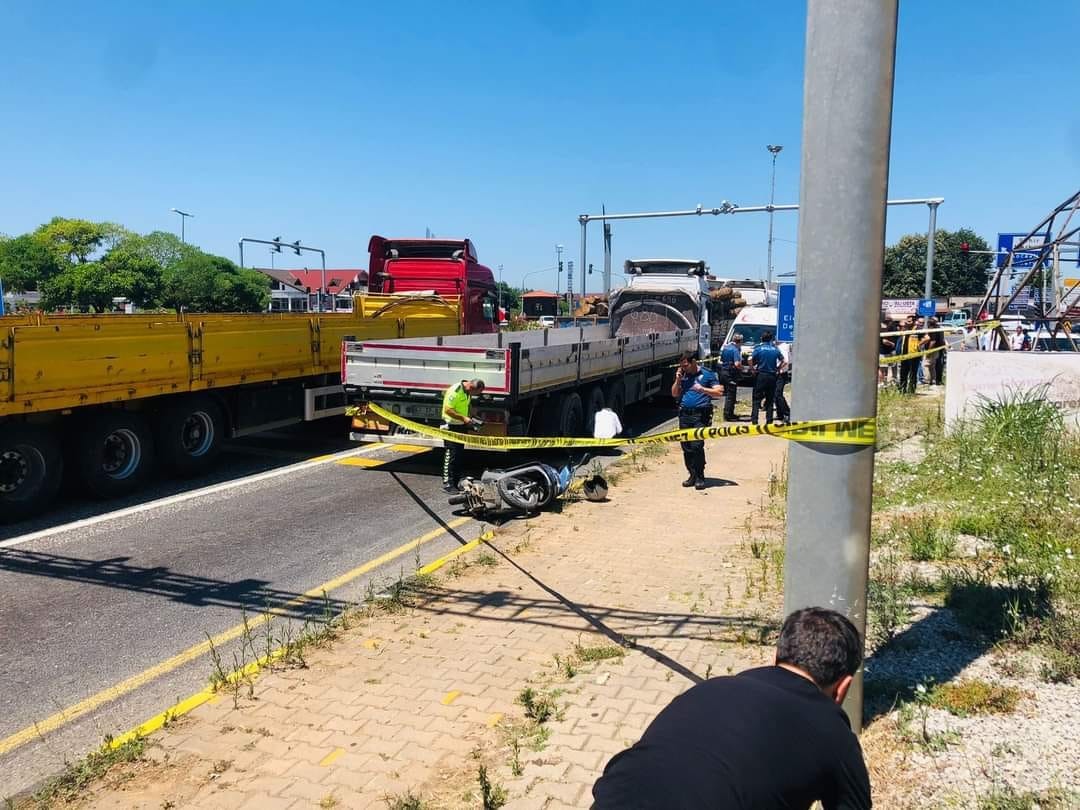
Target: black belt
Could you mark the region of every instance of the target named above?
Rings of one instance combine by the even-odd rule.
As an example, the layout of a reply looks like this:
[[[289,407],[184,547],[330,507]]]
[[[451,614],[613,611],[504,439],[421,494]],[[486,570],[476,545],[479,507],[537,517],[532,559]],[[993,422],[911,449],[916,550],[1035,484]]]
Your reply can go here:
[[[706,405],[704,406],[694,407],[692,408],[688,407],[680,406],[680,413],[695,413],[695,412],[711,410],[713,409],[713,405]]]

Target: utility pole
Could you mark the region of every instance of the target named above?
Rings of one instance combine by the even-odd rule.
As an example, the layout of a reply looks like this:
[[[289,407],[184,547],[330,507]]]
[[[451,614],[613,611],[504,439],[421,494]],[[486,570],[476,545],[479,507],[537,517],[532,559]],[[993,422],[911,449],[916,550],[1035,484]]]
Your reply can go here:
[[[808,0],[799,230],[797,313],[799,360],[794,366],[795,414],[798,420],[872,417],[876,414],[878,343],[898,0]],[[785,613],[809,606],[824,606],[845,614],[865,636],[874,446],[793,442],[789,449],[788,525],[785,570]],[[853,728],[861,729],[862,681],[860,670],[844,704]],[[842,300],[845,317],[837,317]]]
[[[603,223],[603,244],[604,248],[603,279],[603,288],[605,296],[610,297],[611,287],[611,262],[612,230],[610,224],[605,221]]]
[[[768,303],[769,293],[773,277],[773,227],[774,207],[775,185],[776,163],[777,157],[783,147],[780,145],[767,145],[767,150],[772,154],[772,166],[770,196],[769,207],[768,205],[769,217],[768,250],[767,266],[766,303]]]

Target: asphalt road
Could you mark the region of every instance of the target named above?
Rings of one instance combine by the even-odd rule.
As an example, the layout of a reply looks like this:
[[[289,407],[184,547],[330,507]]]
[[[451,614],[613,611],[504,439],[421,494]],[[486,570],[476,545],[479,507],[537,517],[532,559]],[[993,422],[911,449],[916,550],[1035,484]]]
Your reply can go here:
[[[329,592],[334,609],[363,598],[370,581],[383,584],[427,562],[478,535],[479,525],[454,515],[440,487],[440,451],[411,451],[395,446],[356,447],[337,437],[308,430],[233,444],[212,476],[188,482],[162,482],[128,501],[105,504],[72,497],[47,517],[7,527],[0,543],[0,799],[27,789],[99,745],[104,737],[122,733],[205,686],[213,666],[205,653],[179,664],[161,664],[271,606],[298,623],[324,615],[323,601],[300,596],[397,548],[409,547],[393,560]],[[638,431],[651,430],[670,416],[669,409],[636,410],[631,421]],[[498,454],[468,454],[477,469],[522,461]],[[222,645],[221,658],[231,665],[238,641]],[[129,680],[117,695],[101,694]],[[338,450],[336,457],[303,462]],[[416,552],[415,541],[430,537]]]

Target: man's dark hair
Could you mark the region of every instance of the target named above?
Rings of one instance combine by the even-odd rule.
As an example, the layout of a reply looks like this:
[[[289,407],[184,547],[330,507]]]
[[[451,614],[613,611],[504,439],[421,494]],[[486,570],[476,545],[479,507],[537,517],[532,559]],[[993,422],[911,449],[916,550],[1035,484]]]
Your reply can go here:
[[[761,338],[761,342],[766,343],[772,341],[774,338],[774,332],[766,330],[762,333]]]
[[[788,616],[783,625],[777,645],[776,663],[792,665],[806,672],[820,688],[826,688],[847,675],[854,675],[862,661],[862,644],[857,630],[850,620],[838,612],[820,607],[811,607],[795,611]]]
[[[680,356],[679,361],[680,363],[685,361],[687,362],[692,361],[696,362],[698,359],[698,351],[684,351]]]

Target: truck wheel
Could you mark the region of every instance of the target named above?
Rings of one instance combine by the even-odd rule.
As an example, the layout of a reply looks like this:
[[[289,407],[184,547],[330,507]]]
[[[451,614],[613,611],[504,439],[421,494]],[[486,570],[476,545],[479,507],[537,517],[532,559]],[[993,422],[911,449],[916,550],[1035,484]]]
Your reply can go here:
[[[625,402],[625,381],[620,378],[608,382],[604,390],[604,397],[606,406],[618,415],[621,421],[623,417],[626,405]]]
[[[210,467],[220,452],[225,431],[223,411],[212,397],[204,395],[182,397],[166,404],[156,415],[154,421],[154,432],[155,444],[162,463],[173,473],[182,477],[189,477],[203,472]]]
[[[134,491],[144,482],[153,466],[154,458],[153,439],[145,418],[139,413],[120,410],[104,410],[90,416],[86,421],[76,427],[75,455],[73,459],[83,485],[92,494],[102,498],[116,497]]]
[[[603,391],[599,386],[595,386],[587,391],[584,412],[584,435],[588,437],[593,436],[595,424],[595,419],[596,413],[605,408],[605,396]]]
[[[59,443],[53,434],[41,427],[19,423],[0,427],[0,523],[9,523],[28,517],[44,509],[57,493],[62,479],[63,462]]]
[[[580,437],[584,422],[582,401],[580,395],[575,392],[568,392],[561,396],[558,409],[558,426],[555,435],[565,437]]]

